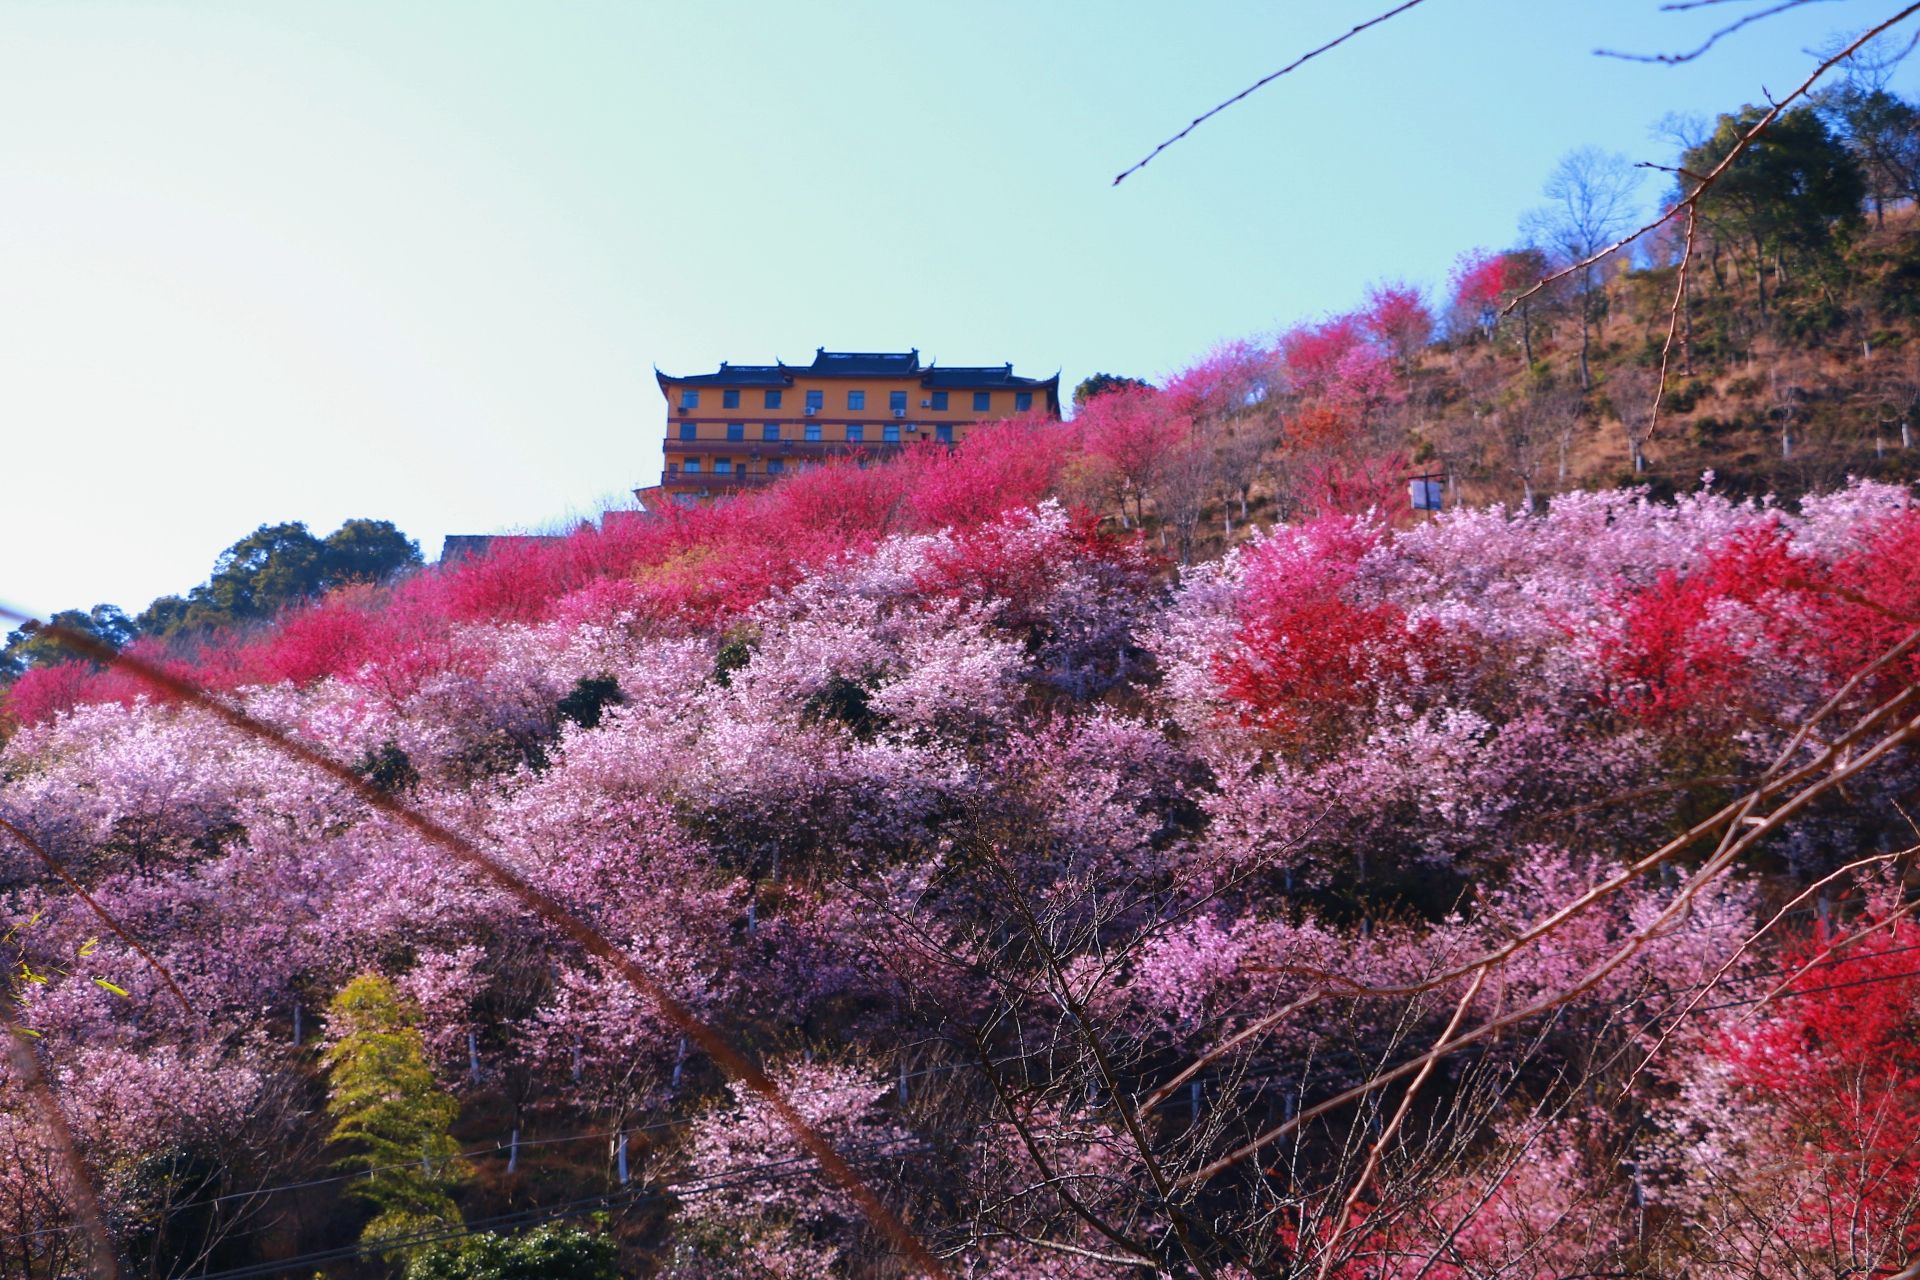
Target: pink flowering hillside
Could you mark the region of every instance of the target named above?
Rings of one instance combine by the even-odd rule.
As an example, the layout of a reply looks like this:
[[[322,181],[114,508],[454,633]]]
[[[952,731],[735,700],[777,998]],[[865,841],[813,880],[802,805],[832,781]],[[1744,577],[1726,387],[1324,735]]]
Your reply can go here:
[[[359,778],[359,784],[125,667],[46,666],[17,682],[0,768],[0,890],[17,1051],[0,1073],[0,1276],[66,1277],[106,1259],[139,1276],[440,1275],[448,1238],[586,1223],[630,1276],[1090,1277],[1892,1276],[1920,1251],[1920,935],[1911,918],[1920,522],[1905,490],[1863,482],[1786,507],[1699,492],[1665,504],[1636,491],[1559,494],[1546,511],[1456,508],[1420,522],[1347,495],[1404,491],[1391,460],[1322,448],[1286,522],[1179,569],[1178,475],[1194,432],[1229,446],[1259,366],[1230,353],[1160,390],[1113,392],[1072,425],[1011,424],[889,467],[822,469],[749,500],[630,521],[386,585],[338,590],[260,630],[151,659]],[[1422,335],[1405,299],[1383,290],[1366,324],[1296,333],[1288,358],[1326,381],[1329,412],[1364,418]]]

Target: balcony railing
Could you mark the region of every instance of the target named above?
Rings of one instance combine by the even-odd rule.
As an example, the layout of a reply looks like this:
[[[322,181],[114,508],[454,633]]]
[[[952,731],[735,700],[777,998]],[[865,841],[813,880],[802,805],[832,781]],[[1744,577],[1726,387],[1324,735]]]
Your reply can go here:
[[[666,446],[669,450],[708,449],[756,458],[770,456],[832,456],[864,451],[875,454],[884,451],[891,452],[921,441],[830,441],[731,439],[704,437],[693,440],[669,439]],[[930,434],[925,437],[925,442],[934,443],[934,437]]]
[[[671,489],[708,488],[737,488],[762,486],[776,482],[793,473],[787,472],[773,474],[741,472],[720,473],[708,471],[686,471],[669,465],[663,472],[662,486]]]

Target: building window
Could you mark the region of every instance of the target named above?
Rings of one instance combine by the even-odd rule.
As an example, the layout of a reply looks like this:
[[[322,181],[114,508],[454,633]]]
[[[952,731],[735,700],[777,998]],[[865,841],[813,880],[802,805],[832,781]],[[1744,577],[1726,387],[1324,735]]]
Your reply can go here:
[[[901,439],[900,427],[895,424],[885,424],[883,428],[883,443],[899,443]]]
[[[726,429],[726,439],[730,441],[744,441],[744,423],[728,423]]]
[[[699,474],[702,469],[702,461],[698,458],[687,458],[683,464],[682,469],[686,474]]]
[[[725,389],[723,393],[723,408],[731,409],[740,407],[741,392],[736,389]]]
[[[723,457],[715,460],[714,467],[715,474],[731,474],[733,471],[733,463],[732,459]]]
[[[780,438],[780,426],[776,423],[765,423],[763,427],[763,441],[778,442]]]
[[[780,474],[784,472],[785,468],[784,460],[779,459],[773,459],[768,461],[766,469],[768,474]]]
[[[864,410],[866,406],[866,395],[863,389],[849,390],[847,394],[848,400],[847,406],[849,410]]]
[[[973,394],[973,411],[978,412],[989,412],[991,404],[991,392],[978,391]]]
[[[953,427],[949,424],[943,424],[935,426],[935,441],[943,444],[952,444],[954,440]]]
[[[804,425],[804,440],[812,442],[819,442],[823,439],[821,423],[811,422]]]
[[[782,407],[782,391],[778,389],[767,389],[765,393],[765,408],[776,409]]]
[[[948,409],[949,401],[949,393],[945,391],[937,391],[930,393],[931,409],[938,411],[944,411]]]
[[[903,390],[889,391],[889,408],[896,414],[902,414],[907,408],[907,392]]]
[[[680,408],[685,409],[697,408],[699,404],[699,391],[695,389],[683,389],[680,394]]]
[[[846,440],[850,443],[864,443],[864,424],[849,424],[846,429]]]
[[[808,390],[806,394],[806,408],[811,412],[816,413],[823,408],[824,400],[824,392],[820,390]]]
[[[697,429],[695,424],[691,422],[680,422],[678,426],[678,438],[683,441],[691,441],[697,439]]]
[[[1015,396],[1015,412],[1026,412],[1031,410],[1033,405],[1033,392],[1017,392]]]

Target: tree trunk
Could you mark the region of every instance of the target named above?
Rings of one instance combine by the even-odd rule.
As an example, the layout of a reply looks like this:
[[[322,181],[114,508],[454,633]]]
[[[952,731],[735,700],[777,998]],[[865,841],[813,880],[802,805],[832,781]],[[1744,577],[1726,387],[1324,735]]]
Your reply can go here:
[[[1581,302],[1581,329],[1580,368],[1582,391],[1591,391],[1591,378],[1589,360],[1592,288],[1592,269],[1589,267],[1584,274],[1584,286]]]
[[[1682,368],[1685,375],[1691,377],[1694,372],[1692,361],[1693,347],[1693,322],[1690,297],[1691,289],[1690,285],[1681,291],[1682,323]]]

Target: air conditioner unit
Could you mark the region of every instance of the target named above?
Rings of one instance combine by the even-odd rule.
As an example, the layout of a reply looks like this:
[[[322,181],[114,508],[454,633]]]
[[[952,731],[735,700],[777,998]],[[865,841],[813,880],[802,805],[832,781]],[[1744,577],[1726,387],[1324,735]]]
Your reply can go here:
[[[904,418],[906,414],[906,410],[903,408],[898,408],[891,411],[894,418]]]
[[[931,399],[924,399],[921,403],[921,407],[927,409],[933,408]]]
[[[810,417],[812,416],[816,416],[819,411],[818,406],[807,406],[805,410],[805,415]]]

